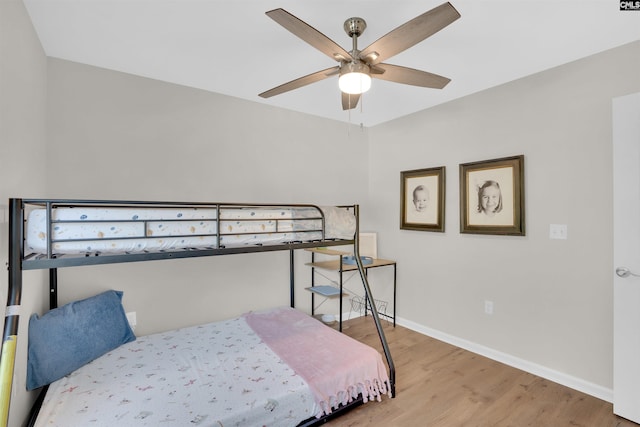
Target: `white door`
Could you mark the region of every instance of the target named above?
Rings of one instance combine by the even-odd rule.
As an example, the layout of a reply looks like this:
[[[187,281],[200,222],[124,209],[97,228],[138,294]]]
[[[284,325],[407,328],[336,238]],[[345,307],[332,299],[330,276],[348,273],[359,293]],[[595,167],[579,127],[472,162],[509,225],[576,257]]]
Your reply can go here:
[[[614,370],[614,413],[640,424],[640,93],[613,99],[613,149],[614,183]]]

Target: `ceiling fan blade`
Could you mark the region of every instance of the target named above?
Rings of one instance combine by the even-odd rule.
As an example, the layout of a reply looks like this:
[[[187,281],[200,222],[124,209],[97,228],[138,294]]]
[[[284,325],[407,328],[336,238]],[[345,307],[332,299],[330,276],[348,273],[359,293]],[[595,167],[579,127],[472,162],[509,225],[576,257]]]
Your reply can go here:
[[[374,67],[384,70],[384,73],[371,73],[371,77],[374,78],[410,85],[430,88],[441,89],[445,87],[451,80],[448,78],[435,74],[410,68],[384,63],[382,64],[378,64]]]
[[[325,79],[334,75],[339,70],[339,66],[335,66],[330,68],[313,73],[291,81],[283,84],[259,94],[260,97],[267,98],[287,92]]]
[[[342,92],[342,106],[343,110],[348,110],[352,109],[356,107],[359,101],[361,95],[359,94],[349,94]]]
[[[283,9],[279,8],[266,12],[268,16],[295,35],[333,59],[338,61],[351,59],[351,55],[336,43],[320,32],[306,23]]]
[[[447,2],[411,20],[400,26],[383,36],[360,52],[360,58],[364,59],[369,65],[377,64],[411,47],[429,37],[453,22],[460,17],[459,12],[448,2]]]

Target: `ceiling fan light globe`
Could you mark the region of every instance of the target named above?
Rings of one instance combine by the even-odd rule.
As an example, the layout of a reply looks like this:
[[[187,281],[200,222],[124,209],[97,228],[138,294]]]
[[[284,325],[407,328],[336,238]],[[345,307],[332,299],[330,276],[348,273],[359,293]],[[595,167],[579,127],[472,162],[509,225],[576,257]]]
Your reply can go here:
[[[368,74],[357,72],[352,72],[341,75],[339,79],[339,87],[342,92],[349,94],[361,94],[369,90],[371,86],[371,78]]]
[[[344,93],[358,95],[363,93],[369,90],[371,86],[370,68],[366,63],[359,61],[353,61],[351,62],[342,64],[340,69],[339,86],[340,90]]]

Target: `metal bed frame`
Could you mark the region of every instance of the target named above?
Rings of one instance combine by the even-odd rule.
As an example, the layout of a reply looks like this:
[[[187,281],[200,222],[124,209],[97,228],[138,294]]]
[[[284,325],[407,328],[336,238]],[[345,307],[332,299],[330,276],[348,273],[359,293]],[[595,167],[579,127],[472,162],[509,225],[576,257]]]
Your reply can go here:
[[[170,202],[115,201],[10,198],[9,203],[9,259],[8,263],[9,285],[0,358],[0,426],[6,426],[8,422],[18,330],[22,289],[23,270],[49,270],[49,298],[50,308],[56,308],[58,292],[57,269],[65,267],[198,257],[245,253],[288,250],[290,254],[290,305],[294,308],[294,251],[298,249],[332,246],[353,245],[355,258],[366,295],[369,301],[374,301],[364,268],[359,255],[359,205],[340,206],[340,208],[352,209],[356,219],[355,238],[348,240],[325,238],[325,219],[322,211],[317,205],[297,204],[182,203]],[[52,249],[52,210],[65,207],[132,208],[209,208],[217,210],[217,244],[210,247],[188,248],[114,254],[88,253],[77,255],[56,255]],[[322,239],[313,241],[296,241],[264,245],[224,247],[220,246],[221,211],[239,208],[310,208],[318,210],[318,217],[308,219],[321,220],[322,227],[313,232],[321,232]],[[31,206],[46,209],[48,230],[47,255],[25,253],[25,211]],[[371,313],[379,336],[389,370],[391,396],[395,398],[395,367],[375,303],[370,305]],[[363,402],[361,398],[335,411],[327,417],[311,419],[301,422],[300,426],[320,425]],[[46,390],[46,386],[36,401],[28,425],[34,422]]]

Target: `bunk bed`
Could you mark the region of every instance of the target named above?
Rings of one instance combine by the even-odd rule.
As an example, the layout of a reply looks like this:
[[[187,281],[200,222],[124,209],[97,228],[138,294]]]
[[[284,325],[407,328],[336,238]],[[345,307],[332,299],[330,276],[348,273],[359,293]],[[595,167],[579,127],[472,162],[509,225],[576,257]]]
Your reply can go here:
[[[154,348],[172,340],[186,339],[193,353],[193,340],[204,343],[201,334],[224,335],[218,328],[236,331],[232,337],[246,336],[250,350],[240,350],[244,355],[255,353],[258,346],[266,347],[267,353],[256,353],[260,363],[271,360],[269,371],[276,365],[285,365],[282,375],[289,376],[285,393],[293,394],[297,400],[307,402],[305,416],[288,414],[291,425],[306,426],[322,424],[348,410],[383,394],[395,397],[395,368],[375,304],[370,307],[386,361],[382,374],[374,380],[345,384],[344,378],[324,379],[321,384],[302,381],[294,387],[293,380],[304,367],[299,364],[315,354],[313,361],[324,375],[337,370],[335,356],[323,361],[323,351],[310,351],[308,346],[299,345],[306,353],[283,356],[282,351],[292,347],[291,343],[304,343],[320,339],[327,352],[340,353],[353,342],[368,348],[294,309],[294,251],[307,248],[352,245],[365,292],[369,301],[374,301],[359,254],[359,205],[327,207],[309,205],[149,202],[125,201],[20,199],[9,199],[9,284],[0,363],[0,426],[7,423],[13,376],[20,309],[23,271],[49,269],[49,300],[51,309],[57,309],[58,268],[271,251],[290,251],[290,306],[264,312],[246,313],[236,319],[139,338],[133,337],[77,370],[43,387],[27,425],[36,425],[39,408],[56,407],[61,394],[82,386],[83,375],[95,384],[95,373],[90,366],[109,373],[125,369],[114,369],[113,361],[127,358],[121,352],[137,352],[143,347]],[[196,412],[192,424],[211,425],[216,421]],[[329,382],[340,383],[344,392],[331,395],[333,389],[326,388]],[[136,415],[141,425],[151,425],[146,418],[149,413],[142,411]],[[281,400],[268,399],[267,412],[274,410]],[[349,369],[351,354],[345,354],[344,369]],[[352,364],[357,371],[366,362],[358,361]],[[214,395],[206,398],[209,403],[223,397]],[[50,397],[46,390],[58,390],[58,394]],[[381,364],[380,354],[374,350],[379,360],[370,362]],[[266,379],[259,375],[254,381],[262,382]],[[272,393],[279,380],[273,380]],[[354,372],[345,372],[347,376],[354,377]],[[133,383],[132,387],[140,389],[141,385]],[[162,371],[173,369],[163,365]],[[255,406],[255,400],[245,405]],[[204,354],[215,350],[203,349]],[[245,386],[241,393],[249,393]],[[309,410],[308,400],[314,404]],[[188,392],[187,399],[194,397]]]

